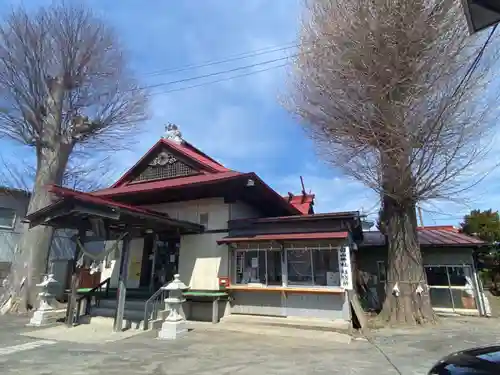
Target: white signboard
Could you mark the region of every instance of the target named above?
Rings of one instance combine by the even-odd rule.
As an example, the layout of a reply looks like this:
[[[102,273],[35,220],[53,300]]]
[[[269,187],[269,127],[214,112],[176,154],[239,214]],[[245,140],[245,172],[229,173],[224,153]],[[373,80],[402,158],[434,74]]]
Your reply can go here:
[[[352,273],[350,255],[350,248],[347,246],[342,246],[338,251],[338,257],[340,276],[340,286],[345,289],[349,290],[353,290]]]

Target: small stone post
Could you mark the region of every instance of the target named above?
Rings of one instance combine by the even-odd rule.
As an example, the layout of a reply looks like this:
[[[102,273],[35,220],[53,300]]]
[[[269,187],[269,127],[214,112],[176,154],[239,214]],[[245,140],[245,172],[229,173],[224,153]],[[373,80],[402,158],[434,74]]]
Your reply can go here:
[[[164,290],[168,291],[169,295],[165,300],[166,308],[168,305],[169,314],[163,323],[158,335],[158,338],[162,340],[173,340],[187,333],[186,321],[183,317],[182,310],[182,304],[185,300],[182,292],[190,288],[179,279],[180,275],[176,274],[172,282],[161,288]]]
[[[55,310],[53,306],[53,302],[55,298],[54,287],[59,283],[54,279],[53,274],[45,275],[44,280],[40,283],[35,285],[41,289],[38,295],[40,299],[40,303],[39,308],[35,311],[33,316],[30,321],[29,325],[38,326],[55,323],[58,317],[59,312]]]

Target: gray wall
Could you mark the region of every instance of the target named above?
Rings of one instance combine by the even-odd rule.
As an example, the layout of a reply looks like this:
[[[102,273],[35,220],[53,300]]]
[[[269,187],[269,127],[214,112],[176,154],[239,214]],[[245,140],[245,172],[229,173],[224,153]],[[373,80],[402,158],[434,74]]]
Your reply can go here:
[[[306,232],[322,232],[347,231],[347,224],[350,220],[344,220],[336,218],[332,218],[327,220],[313,220],[288,221],[280,222],[264,222],[244,223],[236,221],[234,222],[229,222],[229,236],[241,236],[259,234],[291,233]]]
[[[22,222],[26,214],[29,201],[29,197],[20,193],[0,193],[0,207],[11,208],[16,211],[16,222],[13,229],[8,229],[0,228],[0,262],[12,263],[14,259],[16,247],[26,226]],[[57,230],[54,235],[54,239],[51,248],[50,259],[55,261],[72,259],[75,251],[75,244],[70,238],[74,231]]]
[[[27,208],[29,202],[29,198],[20,193],[12,192],[14,193],[8,193],[0,192],[0,207],[14,209],[16,212],[16,221],[13,229],[0,228],[0,262],[11,262],[13,261],[15,249],[23,229],[23,225],[22,221],[25,216]]]
[[[327,294],[287,293],[286,297],[279,292],[235,292],[232,294],[234,299],[231,303],[230,314],[244,314],[274,316],[315,318],[331,320],[341,319],[350,320],[349,312],[345,307],[346,302],[344,294]]]

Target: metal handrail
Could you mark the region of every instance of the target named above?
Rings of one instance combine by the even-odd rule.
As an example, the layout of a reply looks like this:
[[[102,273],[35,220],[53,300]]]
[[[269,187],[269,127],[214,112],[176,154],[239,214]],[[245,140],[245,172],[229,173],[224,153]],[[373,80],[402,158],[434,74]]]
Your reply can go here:
[[[143,329],[147,331],[149,324],[149,320],[156,320],[158,315],[158,309],[161,305],[166,297],[167,291],[160,287],[146,302],[144,308],[144,312]],[[149,309],[150,304],[152,304],[152,310]]]
[[[105,297],[109,297],[110,279],[111,278],[107,278],[100,283],[96,286],[78,298],[77,299],[77,307],[75,315],[75,322],[78,322],[80,318],[81,304],[84,299],[86,299],[86,302],[84,315],[89,315],[91,306],[91,298],[94,297],[96,292],[102,292],[102,287],[106,284],[105,293]],[[98,306],[101,298],[96,298],[96,306]]]

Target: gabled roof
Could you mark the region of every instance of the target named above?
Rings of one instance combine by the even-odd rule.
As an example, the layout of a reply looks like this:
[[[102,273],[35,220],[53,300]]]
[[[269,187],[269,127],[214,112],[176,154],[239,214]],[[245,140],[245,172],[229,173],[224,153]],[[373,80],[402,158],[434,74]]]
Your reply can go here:
[[[212,174],[202,174],[171,179],[158,180],[140,183],[130,184],[126,184],[97,191],[92,194],[96,196],[104,196],[117,197],[115,196],[144,192],[150,192],[174,188],[178,188],[183,186],[206,184],[235,178],[245,176],[243,173],[231,171]]]
[[[306,194],[294,195],[289,192],[287,197],[283,197],[296,208],[304,215],[312,214],[314,213],[313,208],[315,196],[314,194]]]
[[[168,139],[161,138],[142,158],[119,179],[110,187],[113,188],[126,184],[131,176],[141,168],[144,162],[162,149],[167,149],[172,152],[181,156],[186,160],[199,168],[200,173],[209,174],[228,172],[231,171],[189,143],[184,141],[180,144]]]

